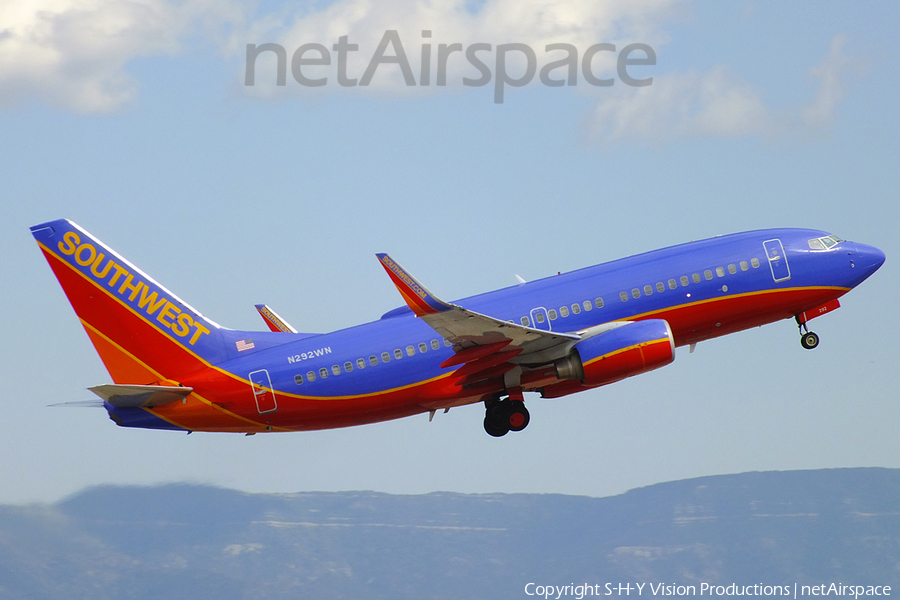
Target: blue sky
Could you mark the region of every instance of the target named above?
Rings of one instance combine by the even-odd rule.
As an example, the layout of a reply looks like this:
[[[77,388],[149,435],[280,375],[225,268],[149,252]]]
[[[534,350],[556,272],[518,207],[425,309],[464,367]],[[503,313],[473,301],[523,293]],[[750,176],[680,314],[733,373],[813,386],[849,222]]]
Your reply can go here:
[[[94,484],[198,481],[258,492],[373,489],[388,492],[554,492],[602,496],[661,481],[751,470],[900,465],[897,394],[897,278],[898,53],[893,30],[900,9],[889,3],[795,5],[648,0],[623,7],[612,1],[537,3],[488,0],[482,3],[342,0],[314,3],[143,0],[47,1],[5,3],[0,12],[0,182],[4,341],[1,351],[4,420],[0,426],[0,502],[51,501]],[[842,300],[843,308],[812,323],[823,343],[812,353],[800,348],[795,324],[786,321],[679,350],[674,364],[654,373],[555,401],[527,398],[533,421],[526,431],[497,440],[484,435],[479,407],[342,430],[270,435],[184,434],[118,429],[100,409],[46,407],[50,403],[91,399],[85,388],[110,380],[28,231],[30,225],[61,217],[73,219],[215,321],[232,328],[261,329],[253,304],[266,301],[300,331],[329,331],[377,318],[402,302],[373,255],[388,251],[436,294],[449,300],[540,277],[691,239],[763,227],[816,227],[883,249],[889,258],[882,270]],[[493,86],[463,87],[464,62],[449,70],[447,87],[398,85],[399,69],[384,65],[367,90],[330,84],[314,90],[289,80],[283,88],[271,84],[275,73],[259,62],[256,87],[243,86],[245,45],[275,42],[292,51],[304,43],[334,44],[344,34],[369,57],[384,32],[396,28],[415,66],[424,28],[433,31],[433,43],[525,43],[541,52],[545,44],[647,43],[655,50],[658,64],[634,70],[655,79],[650,87],[546,87],[537,82],[506,90],[504,104],[493,103]],[[615,77],[614,62],[597,62],[597,73]]]

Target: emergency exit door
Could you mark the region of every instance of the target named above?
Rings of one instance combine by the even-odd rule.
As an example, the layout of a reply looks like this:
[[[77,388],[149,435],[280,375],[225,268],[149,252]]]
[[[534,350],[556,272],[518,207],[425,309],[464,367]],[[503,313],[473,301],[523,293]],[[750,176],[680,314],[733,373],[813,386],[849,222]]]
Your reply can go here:
[[[259,414],[271,412],[277,410],[276,400],[273,392],[270,378],[267,370],[263,369],[249,373],[249,378]]]

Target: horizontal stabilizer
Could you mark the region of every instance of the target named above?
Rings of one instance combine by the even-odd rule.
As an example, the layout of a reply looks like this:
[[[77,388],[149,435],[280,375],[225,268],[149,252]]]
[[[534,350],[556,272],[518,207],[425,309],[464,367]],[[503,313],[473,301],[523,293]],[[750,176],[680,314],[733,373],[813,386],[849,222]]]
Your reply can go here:
[[[56,403],[47,405],[49,407],[79,407],[102,408],[104,407],[103,401],[99,400],[87,400],[83,401],[73,401]]]
[[[134,385],[107,384],[92,387],[88,389],[116,408],[148,408],[184,399],[194,390],[190,387],[159,386],[153,385]]]

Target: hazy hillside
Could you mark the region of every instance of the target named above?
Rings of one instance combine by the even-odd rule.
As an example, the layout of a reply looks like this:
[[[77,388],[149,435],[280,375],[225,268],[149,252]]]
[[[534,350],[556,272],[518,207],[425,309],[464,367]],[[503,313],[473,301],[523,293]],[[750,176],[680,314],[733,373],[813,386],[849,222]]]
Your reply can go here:
[[[150,488],[108,487],[90,489],[54,506],[0,506],[0,598],[133,599],[262,598],[525,598],[526,583],[553,584],[627,582],[778,584],[838,582],[900,586],[900,469],[848,469],[817,471],[756,473],[702,478],[656,485],[608,498],[549,495],[469,495],[437,493],[420,496],[396,496],[369,492],[262,495],[199,486],[173,485]]]

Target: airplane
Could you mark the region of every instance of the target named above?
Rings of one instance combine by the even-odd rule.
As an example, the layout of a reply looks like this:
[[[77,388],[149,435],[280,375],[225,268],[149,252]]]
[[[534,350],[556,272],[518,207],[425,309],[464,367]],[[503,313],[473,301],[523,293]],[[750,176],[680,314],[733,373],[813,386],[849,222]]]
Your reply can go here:
[[[259,433],[339,428],[400,418],[479,403],[485,405],[484,430],[494,438],[526,428],[530,420],[523,394],[536,391],[544,398],[557,398],[608,384],[665,366],[674,360],[676,348],[784,319],[796,319],[803,348],[814,349],[820,341],[806,323],[841,306],[838,299],[873,274],[884,263],[885,253],[872,246],[846,241],[828,232],[808,229],[766,229],[728,235],[677,245],[496,290],[448,303],[438,298],[387,254],[375,255],[406,303],[378,320],[329,333],[299,333],[265,305],[256,305],[271,331],[241,331],[224,328],[210,320],[75,223],[57,219],[30,229],[114,382],[92,387],[113,421],[119,426],[182,431]]]

